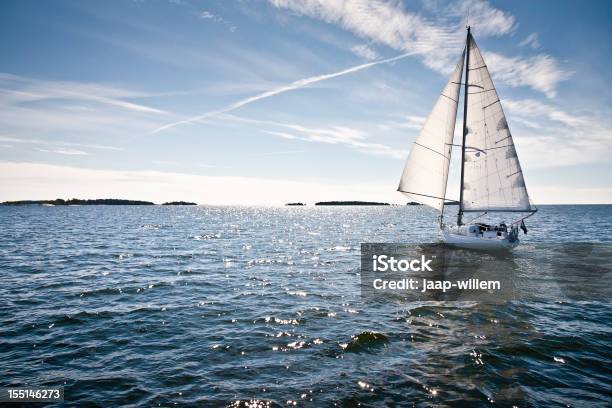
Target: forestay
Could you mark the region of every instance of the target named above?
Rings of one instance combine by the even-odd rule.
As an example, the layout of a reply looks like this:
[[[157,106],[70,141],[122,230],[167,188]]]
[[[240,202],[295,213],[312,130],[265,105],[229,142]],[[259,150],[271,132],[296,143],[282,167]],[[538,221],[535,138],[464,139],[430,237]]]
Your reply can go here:
[[[470,34],[468,42],[469,50],[469,67],[468,96],[465,147],[463,198],[461,205],[462,211],[532,211],[521,168],[512,138],[499,98],[479,49]]]
[[[403,171],[398,190],[411,199],[439,210],[443,207],[447,182],[455,123],[464,62],[465,53],[464,51],[451,77],[427,119],[411,150]]]

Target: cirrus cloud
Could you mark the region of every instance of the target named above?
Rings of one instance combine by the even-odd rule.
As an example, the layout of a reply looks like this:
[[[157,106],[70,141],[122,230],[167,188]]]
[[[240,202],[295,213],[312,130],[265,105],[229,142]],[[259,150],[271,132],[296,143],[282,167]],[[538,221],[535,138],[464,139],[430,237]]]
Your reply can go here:
[[[456,3],[443,13],[440,9],[436,19],[427,18],[416,12],[409,11],[396,2],[357,0],[332,1],[326,0],[269,0],[271,4],[278,8],[336,25],[360,38],[404,52],[414,52],[427,67],[444,74],[449,74],[455,64],[455,60],[464,46],[464,22],[469,13],[469,20],[477,22],[475,32],[479,38],[512,34],[518,25],[512,14],[494,7],[482,0],[465,0]],[[493,75],[499,80],[513,87],[526,86],[543,93],[548,97],[555,97],[557,85],[570,77],[571,73],[562,69],[558,61],[552,56],[543,54],[532,57],[510,57],[497,53],[488,52],[487,57],[488,65]]]

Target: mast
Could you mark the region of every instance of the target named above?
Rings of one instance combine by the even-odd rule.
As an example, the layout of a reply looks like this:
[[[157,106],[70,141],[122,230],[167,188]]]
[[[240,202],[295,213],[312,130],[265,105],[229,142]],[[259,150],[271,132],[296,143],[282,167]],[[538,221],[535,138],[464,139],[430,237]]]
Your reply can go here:
[[[464,95],[463,124],[461,152],[461,176],[460,187],[459,210],[457,220],[457,225],[462,226],[463,204],[464,176],[465,153],[465,149],[467,130],[467,117],[468,95],[469,62],[470,52],[470,25],[467,26],[466,49],[466,65],[465,72]]]

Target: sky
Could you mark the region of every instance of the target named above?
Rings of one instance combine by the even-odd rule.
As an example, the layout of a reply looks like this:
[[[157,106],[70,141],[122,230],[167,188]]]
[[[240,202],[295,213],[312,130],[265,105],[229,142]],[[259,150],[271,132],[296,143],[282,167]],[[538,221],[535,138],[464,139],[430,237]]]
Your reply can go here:
[[[187,200],[205,204],[275,205],[298,201],[309,203],[326,200],[367,200],[405,203],[405,198],[395,190],[410,147],[459,58],[464,45],[466,17],[491,72],[507,116],[531,199],[535,204],[568,203],[612,203],[612,88],[610,84],[612,57],[612,3],[605,1],[410,1],[315,0],[227,1],[156,0],[127,1],[3,1],[0,9],[0,200],[71,198],[123,198],[155,201]],[[458,198],[458,161],[453,159],[447,197]]]

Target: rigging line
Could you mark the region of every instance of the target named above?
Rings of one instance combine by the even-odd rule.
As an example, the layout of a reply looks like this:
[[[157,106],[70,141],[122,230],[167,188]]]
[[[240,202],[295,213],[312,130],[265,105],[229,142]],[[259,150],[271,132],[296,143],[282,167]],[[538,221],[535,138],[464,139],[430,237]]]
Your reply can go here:
[[[533,210],[529,209],[530,210],[518,209],[499,209],[491,208],[486,210],[489,212],[530,212],[534,213],[538,211],[537,210]],[[475,208],[477,209],[468,209],[462,210],[465,212],[479,212],[485,210],[481,208],[481,209]]]
[[[493,88],[491,89],[486,89],[482,91],[470,92],[470,95],[482,93],[487,92],[494,91],[497,89]]]
[[[495,104],[500,102],[500,101],[498,98],[497,100],[487,105],[482,108],[483,110]]]
[[[499,140],[494,143],[496,144],[507,139],[511,138],[511,135],[510,135],[506,136],[506,137]]]
[[[488,150],[490,150],[503,147],[512,146],[514,145],[509,145],[497,147],[495,148],[483,149],[471,146],[467,146],[466,144],[465,149],[471,149],[475,151],[484,152]],[[461,145],[445,143],[447,145],[453,146],[456,147],[462,147]]]
[[[512,222],[511,225],[520,223],[522,221],[534,215],[538,210],[536,207],[535,209],[530,211],[532,212],[528,215],[519,219],[519,220]]]
[[[422,145],[417,142],[414,142],[414,144],[427,149],[442,156],[448,160],[450,160],[449,157],[448,157],[441,153],[426,146]]]
[[[484,87],[480,85],[474,84],[468,84],[468,86],[474,87],[478,87],[484,89]],[[452,84],[465,85],[465,83],[463,82],[457,82],[451,81]],[[472,94],[471,92],[470,94]]]
[[[477,219],[487,214],[487,211],[484,211],[483,213],[479,215],[467,222],[468,224],[471,223]]]
[[[519,170],[513,173],[506,176],[506,178],[508,178],[512,176],[522,172],[522,171],[520,168]]]
[[[468,86],[473,86],[477,88],[480,88],[484,89],[484,86],[480,85],[472,84],[468,84]],[[460,85],[465,85],[465,82],[457,82],[451,81],[451,84]],[[469,94],[471,95],[480,92],[470,92]],[[487,91],[483,91],[481,92],[485,92]]]
[[[472,68],[467,69],[471,71],[474,70],[485,68],[488,66],[486,64],[478,67]]]
[[[439,199],[449,202],[457,202],[457,200],[451,200],[444,197],[440,197],[424,194],[417,193],[413,192],[405,191],[398,188],[397,191],[408,194],[410,194],[422,196],[430,198]]]
[[[443,96],[449,99],[454,102],[458,103],[458,101],[444,94],[441,94],[441,96]]]
[[[497,149],[508,147],[512,147],[515,145],[511,144],[507,144],[509,145],[500,146],[484,149],[478,149],[484,151],[485,151]]]

